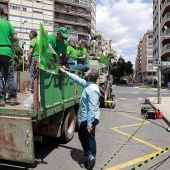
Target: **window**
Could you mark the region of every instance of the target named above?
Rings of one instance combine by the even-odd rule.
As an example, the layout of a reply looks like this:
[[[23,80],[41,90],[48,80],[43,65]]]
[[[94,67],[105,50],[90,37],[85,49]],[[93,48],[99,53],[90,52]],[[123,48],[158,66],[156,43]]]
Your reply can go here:
[[[148,38],[153,38],[153,35],[148,35]]]
[[[152,60],[148,60],[148,63],[153,63],[153,61]]]

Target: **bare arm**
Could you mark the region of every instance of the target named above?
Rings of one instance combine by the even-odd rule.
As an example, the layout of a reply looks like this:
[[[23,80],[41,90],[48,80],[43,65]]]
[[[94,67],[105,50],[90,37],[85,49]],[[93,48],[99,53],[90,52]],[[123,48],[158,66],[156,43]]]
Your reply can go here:
[[[18,37],[17,34],[13,34],[12,37],[12,42],[14,42],[18,41]]]
[[[33,47],[30,47],[28,54],[28,61],[30,61],[33,51]]]
[[[62,53],[61,60],[61,65],[65,65],[66,55],[66,53]]]
[[[86,61],[87,55],[85,53],[84,55],[80,57],[76,57],[76,59]]]

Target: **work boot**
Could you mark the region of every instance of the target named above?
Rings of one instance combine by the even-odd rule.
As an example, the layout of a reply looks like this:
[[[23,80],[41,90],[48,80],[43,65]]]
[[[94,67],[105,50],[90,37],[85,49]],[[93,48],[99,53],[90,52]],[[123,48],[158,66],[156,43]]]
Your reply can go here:
[[[0,107],[5,107],[5,102],[6,101],[2,100],[0,102]]]
[[[88,170],[92,170],[95,165],[95,157],[93,155],[89,155],[87,159],[87,166],[88,164],[87,168]]]
[[[21,104],[20,103],[17,98],[10,98],[9,103],[9,105],[13,106],[17,105]]]

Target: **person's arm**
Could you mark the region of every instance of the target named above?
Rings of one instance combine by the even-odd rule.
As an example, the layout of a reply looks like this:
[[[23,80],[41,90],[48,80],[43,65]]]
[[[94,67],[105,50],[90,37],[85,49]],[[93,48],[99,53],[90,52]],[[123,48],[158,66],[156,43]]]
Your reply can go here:
[[[28,59],[26,64],[28,68],[30,60],[33,53],[33,49],[34,49],[31,45],[28,52]]]
[[[87,114],[88,112],[87,119],[87,128],[92,126],[92,122],[94,121],[95,117],[95,112],[98,106],[99,100],[99,93],[98,95],[97,91],[93,90],[91,90],[87,92],[88,100],[88,110]]]
[[[79,60],[86,61],[87,55],[85,53],[84,55],[80,57],[76,57],[75,59]]]
[[[82,86],[83,87],[87,86],[86,85],[86,81],[78,76],[74,74],[67,71],[60,66],[59,68],[61,72],[69,76],[69,78],[70,78],[75,82]]]
[[[17,34],[13,34],[12,37],[12,41],[13,43],[18,41],[18,38]]]
[[[62,66],[65,65],[66,59],[66,53],[64,53],[66,52],[62,53],[61,60],[61,64]]]

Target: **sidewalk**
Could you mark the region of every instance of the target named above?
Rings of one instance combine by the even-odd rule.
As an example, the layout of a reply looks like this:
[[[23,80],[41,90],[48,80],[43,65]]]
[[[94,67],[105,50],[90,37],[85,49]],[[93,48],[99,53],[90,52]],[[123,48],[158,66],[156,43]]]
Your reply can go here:
[[[150,102],[150,105],[154,107],[156,109],[160,109],[158,110],[162,111],[163,115],[163,119],[170,128],[170,97],[162,97],[161,100],[161,104],[157,104],[157,97],[155,100],[155,97],[151,97],[153,98],[148,98]]]

